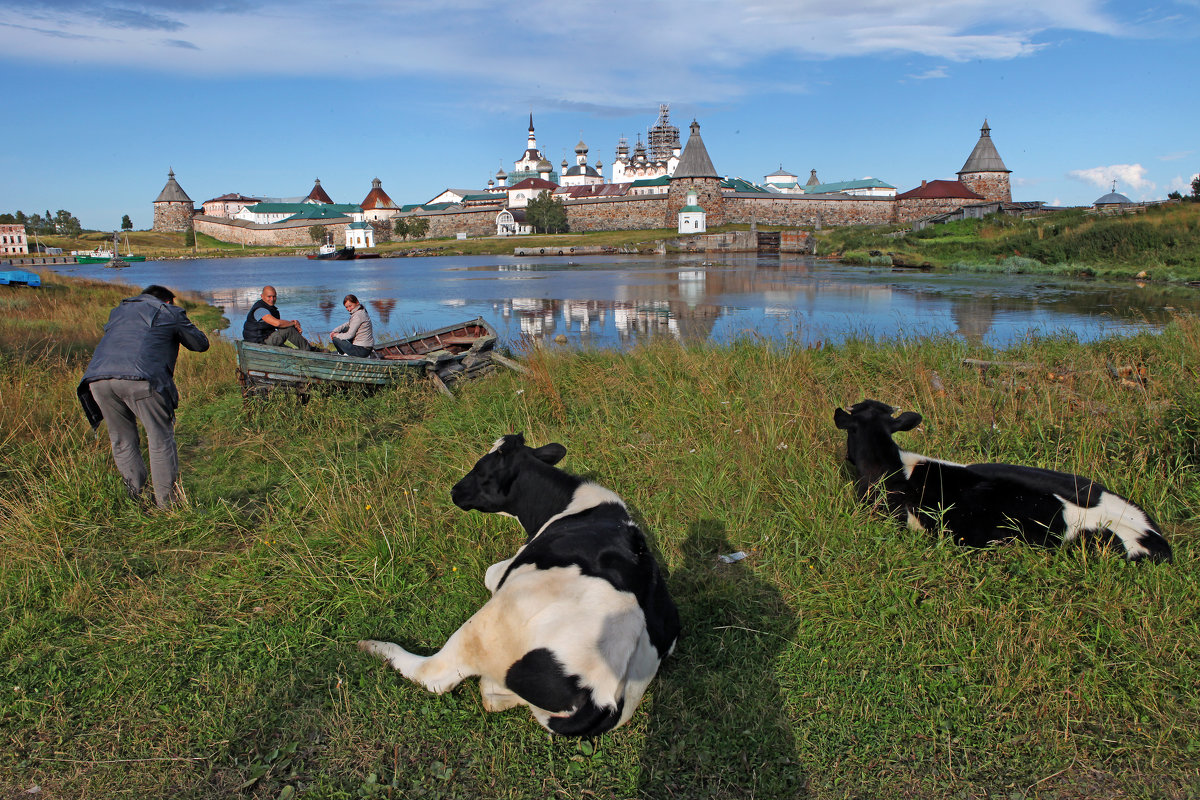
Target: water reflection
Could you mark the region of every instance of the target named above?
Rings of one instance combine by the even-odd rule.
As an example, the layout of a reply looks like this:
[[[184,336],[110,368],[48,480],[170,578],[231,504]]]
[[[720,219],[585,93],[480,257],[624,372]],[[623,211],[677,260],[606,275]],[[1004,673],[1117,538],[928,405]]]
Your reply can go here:
[[[1034,333],[1067,333],[1084,340],[1162,326],[1175,310],[1200,311],[1197,293],[1189,288],[1012,275],[950,274],[844,266],[802,257],[723,257],[710,262],[691,255],[658,257],[606,256],[540,259],[476,256],[368,260],[338,263],[335,271],[327,263],[287,257],[135,263],[118,278],[139,285],[154,283],[197,292],[225,309],[237,335],[243,318],[266,282],[278,288],[280,312],[312,331],[326,330],[344,293],[352,292],[370,307],[378,336],[403,335],[480,315],[489,320],[506,340],[565,337],[571,346],[627,348],[650,337],[665,336],[684,342],[727,341],[748,334],[803,343],[836,342],[851,336],[887,337],[956,334],[971,342],[1002,346]],[[72,265],[73,274],[110,280],[116,277],[102,266]]]
[[[380,324],[385,326],[389,324],[392,310],[396,307],[397,300],[388,298],[390,299],[373,299],[369,301],[370,306],[376,311],[377,317],[376,317]]]

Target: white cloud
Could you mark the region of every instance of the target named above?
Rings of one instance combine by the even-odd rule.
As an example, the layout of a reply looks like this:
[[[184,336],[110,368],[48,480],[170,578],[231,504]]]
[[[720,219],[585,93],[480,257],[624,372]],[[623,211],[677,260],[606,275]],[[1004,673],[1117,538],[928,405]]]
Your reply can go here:
[[[207,77],[222,75],[290,76],[369,75],[384,78],[444,79],[469,87],[476,97],[529,96],[542,101],[593,103],[601,107],[643,106],[669,95],[678,103],[718,103],[763,89],[782,79],[772,60],[917,55],[953,62],[1008,59],[1030,55],[1066,31],[1126,35],[1101,0],[1013,0],[1001,5],[973,0],[843,0],[835,5],[819,0],[648,0],[633,18],[621,7],[599,0],[531,0],[516,6],[476,0],[443,0],[435,4],[356,1],[332,4],[324,0],[197,0],[184,4],[166,0],[0,0],[6,18],[31,20],[28,29],[0,22],[0,50],[9,59],[48,63],[100,64]],[[915,78],[945,78],[945,67],[933,67]],[[802,88],[804,76],[787,78]]]
[[[916,80],[939,79],[948,77],[947,69],[943,66],[929,69],[922,73],[916,74],[911,74],[906,77]]]
[[[1078,170],[1069,171],[1066,176],[1104,189],[1111,189],[1113,181],[1117,181],[1117,190],[1121,191],[1122,187],[1143,192],[1153,191],[1156,187],[1155,183],[1146,178],[1146,169],[1140,164],[1117,164],[1106,166],[1101,166]]]
[[[1163,155],[1159,157],[1159,160],[1164,161],[1173,161],[1180,160],[1192,156],[1195,151],[1193,150],[1187,150],[1185,151],[1179,151]]]
[[[1185,196],[1192,194],[1192,182],[1198,177],[1200,177],[1200,172],[1188,178],[1180,176],[1173,177],[1167,184],[1166,187],[1167,192],[1178,191]]]

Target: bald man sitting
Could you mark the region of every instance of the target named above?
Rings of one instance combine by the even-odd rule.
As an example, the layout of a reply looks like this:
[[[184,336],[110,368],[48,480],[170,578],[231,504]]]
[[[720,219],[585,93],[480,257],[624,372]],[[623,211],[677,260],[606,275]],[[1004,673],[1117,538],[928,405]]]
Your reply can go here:
[[[302,351],[310,351],[315,349],[302,335],[302,329],[299,321],[281,319],[279,311],[274,304],[277,296],[276,288],[268,285],[263,288],[260,299],[252,306],[246,318],[243,328],[243,339],[248,342],[277,346],[283,346],[288,343]]]

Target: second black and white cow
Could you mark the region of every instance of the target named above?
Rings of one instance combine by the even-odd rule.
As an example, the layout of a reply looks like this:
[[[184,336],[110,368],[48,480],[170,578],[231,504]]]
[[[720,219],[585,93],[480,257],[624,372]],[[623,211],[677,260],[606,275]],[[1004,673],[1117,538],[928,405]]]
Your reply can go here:
[[[406,677],[439,694],[469,677],[479,676],[484,708],[491,712],[527,704],[539,723],[556,734],[592,737],[629,721],[663,659],[672,651],[680,630],[679,616],[656,561],[622,500],[609,490],[553,467],[567,454],[563,445],[552,443],[533,450],[520,434],[503,436],[451,490],[451,499],[459,508],[516,517],[529,537],[514,557],[490,566],[483,579],[492,596],[432,657],[415,656],[394,643],[361,641],[359,648],[382,658]]]
[[[893,417],[894,408],[869,398],[851,407],[849,413],[837,407],[834,414],[835,425],[847,432],[847,459],[857,471],[856,486],[860,498],[867,499],[877,490],[888,511],[918,530],[942,530],[964,545],[977,546],[1014,538],[1038,545],[1053,546],[1083,537],[1117,542],[1128,560],[1170,561],[1173,552],[1154,522],[1140,507],[1093,481],[1077,475],[1038,468],[996,463],[962,465],[900,450],[891,437],[896,432],[914,429],[922,420],[921,414],[909,411]]]

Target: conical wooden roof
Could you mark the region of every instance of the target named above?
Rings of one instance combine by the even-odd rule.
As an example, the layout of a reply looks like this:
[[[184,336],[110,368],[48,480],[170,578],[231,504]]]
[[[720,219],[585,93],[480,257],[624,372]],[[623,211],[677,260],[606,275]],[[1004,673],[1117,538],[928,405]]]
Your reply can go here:
[[[168,180],[160,194],[154,202],[192,202],[191,199],[176,181],[173,169],[168,172]]]
[[[311,191],[305,199],[309,201],[332,204],[332,200],[325,190],[321,186],[321,181],[317,178]]]
[[[376,178],[372,180],[372,189],[360,205],[364,210],[371,209],[394,209],[398,208],[394,202],[382,188],[380,179]]]
[[[997,151],[990,137],[990,128],[985,118],[981,131],[981,135],[975,147],[962,168],[957,174],[981,172],[1009,172]]]
[[[672,176],[672,180],[686,178],[717,178],[721,177],[716,170],[699,133],[699,124],[694,119],[690,127],[690,135],[681,155],[679,162]]]

